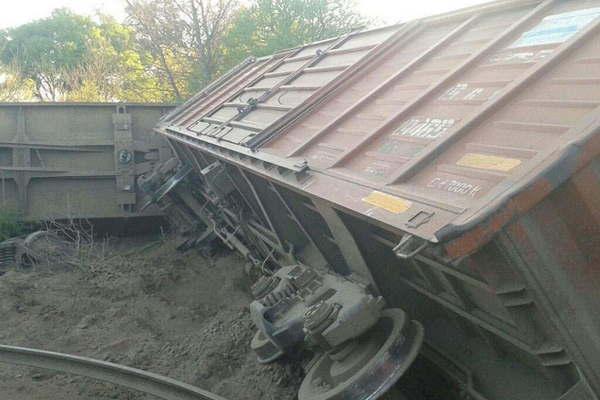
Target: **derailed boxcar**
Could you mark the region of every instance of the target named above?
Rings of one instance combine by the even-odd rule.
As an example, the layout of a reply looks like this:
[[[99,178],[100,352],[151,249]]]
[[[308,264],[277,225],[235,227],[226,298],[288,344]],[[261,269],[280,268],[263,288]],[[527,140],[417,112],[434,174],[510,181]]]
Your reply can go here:
[[[365,283],[391,307],[401,308],[424,329],[424,342],[419,354],[445,375],[465,398],[497,400],[599,399],[600,392],[600,134],[600,0],[548,1],[502,1],[386,28],[352,34],[257,59],[249,59],[162,120],[156,130],[167,137],[183,165],[193,171],[180,204],[210,227],[212,232],[260,266],[305,265]],[[324,393],[303,398],[340,398],[329,390],[338,383],[319,380],[315,385]],[[275,283],[264,281],[258,292]],[[304,333],[312,331],[305,318]],[[263,297],[262,306],[275,304]],[[267,342],[257,337],[256,348]]]
[[[34,221],[45,219],[104,219],[157,216],[160,210],[141,211],[142,195],[136,192],[136,177],[152,169],[154,164],[167,159],[171,156],[169,147],[161,137],[151,134],[155,123],[174,107],[165,104],[101,103],[1,103],[0,108],[0,209],[18,212],[25,220]]]

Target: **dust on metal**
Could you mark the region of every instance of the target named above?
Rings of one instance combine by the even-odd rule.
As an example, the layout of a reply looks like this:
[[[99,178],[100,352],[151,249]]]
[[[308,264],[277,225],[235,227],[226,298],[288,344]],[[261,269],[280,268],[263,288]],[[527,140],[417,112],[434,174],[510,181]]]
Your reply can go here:
[[[380,30],[360,32],[261,60],[262,64],[277,59],[267,71],[257,72],[253,80],[231,81],[230,98],[206,112],[199,112],[212,97],[186,103],[181,112],[194,118],[165,120],[158,129],[167,136],[224,157],[237,153],[284,168],[292,162],[308,165],[310,185],[291,183],[297,188],[392,227],[436,243],[468,233],[473,222],[487,218],[512,197],[532,186],[550,166],[558,163],[574,142],[584,146],[596,134],[592,120],[598,115],[599,95],[589,88],[600,76],[594,68],[600,2],[551,1],[512,2],[508,1]],[[365,200],[381,192],[398,202],[411,203],[410,208],[399,214]],[[427,222],[417,226],[410,221],[424,213],[431,215]],[[270,174],[273,179],[287,183],[286,179]]]
[[[193,210],[195,201],[206,204],[194,212],[196,220],[208,220],[214,234],[248,258],[250,268],[268,276],[256,290],[266,295],[267,309],[284,310],[293,303],[300,309],[308,292],[295,293],[296,285],[278,287],[282,273],[299,264],[315,271],[326,271],[349,282],[365,282],[373,296],[382,296],[390,309],[400,309],[424,327],[426,341],[418,353],[453,385],[459,397],[486,400],[590,400],[600,396],[600,324],[596,307],[600,304],[600,216],[598,158],[600,151],[600,60],[597,56],[600,31],[600,0],[501,1],[374,31],[359,32],[247,62],[218,85],[217,89],[181,106],[176,117],[163,119],[155,129],[169,140],[180,162],[194,169],[181,185],[164,197]],[[301,319],[294,312],[277,314],[272,327],[255,317],[259,332],[251,344],[261,361],[268,362],[285,353],[293,333],[299,336],[336,324],[340,303],[324,284],[323,290]],[[350,382],[361,382],[361,375],[350,363],[332,368],[335,350],[323,357],[315,380],[304,380],[301,398],[328,399],[348,395],[329,373],[334,370],[352,371]],[[340,354],[356,356],[362,352],[345,345]],[[381,393],[374,387],[364,385],[367,398]],[[371,358],[398,367],[382,354]],[[390,367],[382,381],[393,381]]]

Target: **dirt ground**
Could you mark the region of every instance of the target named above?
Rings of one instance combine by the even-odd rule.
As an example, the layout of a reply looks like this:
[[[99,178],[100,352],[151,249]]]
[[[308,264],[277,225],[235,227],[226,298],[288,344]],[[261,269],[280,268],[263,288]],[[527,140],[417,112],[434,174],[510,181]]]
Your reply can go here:
[[[120,243],[118,247],[125,249],[75,267],[51,267],[25,271],[11,271],[0,277],[0,343],[37,348],[80,355],[127,365],[165,375],[217,393],[230,399],[294,399],[303,375],[298,363],[287,361],[266,366],[258,364],[248,345],[254,332],[249,316],[248,307],[250,298],[243,260],[235,254],[222,254],[208,260],[193,250],[182,255],[169,241],[148,246],[142,242],[131,246]],[[153,398],[109,384],[71,375],[0,364],[0,400],[67,400],[140,399]]]
[[[152,238],[141,238],[114,241],[105,246],[108,250],[87,258],[77,265],[34,267],[28,270],[10,270],[0,277],[0,343],[80,355],[130,366],[168,376],[213,392],[232,400],[295,400],[304,373],[299,360],[285,359],[269,365],[260,365],[250,347],[250,341],[254,333],[248,310],[251,283],[244,270],[245,261],[238,254],[222,251],[214,257],[206,258],[199,251],[178,252],[171,241]],[[143,400],[156,398],[92,379],[43,370],[0,364],[0,400]],[[384,396],[381,400],[399,400],[404,398],[394,391]]]

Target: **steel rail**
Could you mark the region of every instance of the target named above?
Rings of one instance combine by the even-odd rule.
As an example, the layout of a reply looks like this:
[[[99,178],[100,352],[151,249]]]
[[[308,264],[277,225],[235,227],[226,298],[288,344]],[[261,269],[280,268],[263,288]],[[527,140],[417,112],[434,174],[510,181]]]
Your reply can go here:
[[[0,345],[0,363],[6,363],[59,371],[87,377],[116,384],[166,400],[228,400],[222,397],[204,390],[161,375],[121,365],[89,358],[28,348]]]

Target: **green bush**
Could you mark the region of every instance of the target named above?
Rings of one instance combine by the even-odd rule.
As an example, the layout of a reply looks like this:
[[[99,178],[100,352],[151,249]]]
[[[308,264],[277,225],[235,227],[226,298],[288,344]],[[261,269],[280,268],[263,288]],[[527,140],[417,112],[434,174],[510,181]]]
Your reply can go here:
[[[26,233],[26,226],[19,214],[14,212],[4,210],[0,210],[0,241],[3,241],[12,237],[18,236]]]

